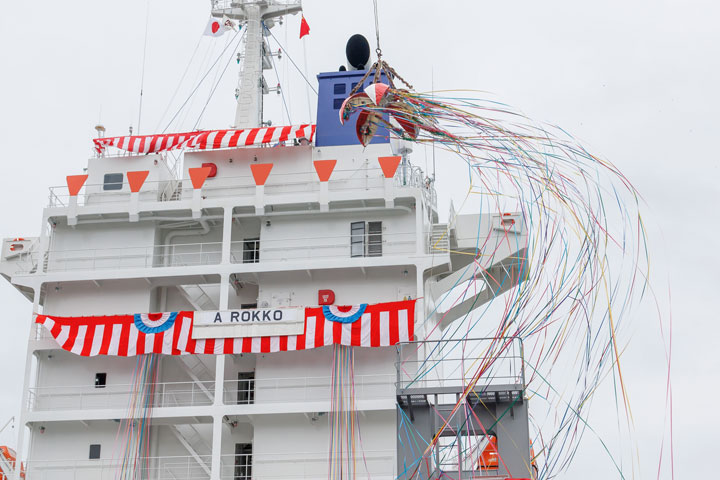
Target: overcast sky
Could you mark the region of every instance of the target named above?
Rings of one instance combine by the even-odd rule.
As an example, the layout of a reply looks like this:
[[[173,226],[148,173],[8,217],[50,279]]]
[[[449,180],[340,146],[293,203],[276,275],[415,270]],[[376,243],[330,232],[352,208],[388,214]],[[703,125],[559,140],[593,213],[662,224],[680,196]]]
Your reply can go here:
[[[672,296],[674,331],[675,470],[678,478],[701,478],[713,471],[720,420],[715,403],[720,375],[715,303],[718,287],[719,153],[710,141],[718,127],[720,73],[720,3],[693,0],[580,2],[571,0],[521,1],[380,1],[381,42],[386,59],[419,90],[439,89],[475,89],[518,108],[534,119],[560,125],[585,143],[593,152],[617,164],[644,196],[650,233],[654,279],[663,307],[667,307],[668,280]],[[125,134],[131,124],[137,130],[147,1],[143,0],[65,2],[38,0],[31,2],[3,2],[0,14],[0,144],[3,148],[0,181],[0,237],[37,236],[49,186],[63,184],[66,175],[81,173],[91,152],[94,125],[101,120],[111,136]],[[209,2],[202,0],[150,0],[141,132],[154,133],[161,130],[231,38],[200,38],[208,19]],[[277,65],[293,124],[310,121],[316,98],[288,60],[288,54],[313,83],[317,72],[335,70],[344,60],[344,41],[355,32],[374,38],[371,0],[347,1],[304,0],[304,9],[312,33],[302,42],[298,41],[299,18],[292,18],[272,31],[287,52]],[[663,417],[664,366],[657,318],[651,305],[637,309],[632,320],[633,339],[624,360],[634,413],[635,438],[641,448],[637,478],[656,478]],[[0,361],[5,366],[0,389],[0,424],[19,410],[31,305],[6,282],[1,282],[0,299],[5,310],[0,338]],[[171,129],[228,127],[233,120],[237,64],[224,57]],[[596,441],[587,438],[572,470],[560,478],[616,478]],[[457,189],[458,180],[439,168],[437,185],[444,210]],[[265,113],[276,125],[288,122],[279,97],[271,94]],[[589,423],[600,429],[610,421],[597,401]],[[14,444],[14,432],[0,433],[0,443]],[[218,87],[201,118],[200,114],[215,83]],[[175,97],[171,98],[189,63],[188,72]],[[269,84],[278,82],[270,71]],[[228,66],[224,76],[215,74]],[[425,168],[424,158],[415,161]]]

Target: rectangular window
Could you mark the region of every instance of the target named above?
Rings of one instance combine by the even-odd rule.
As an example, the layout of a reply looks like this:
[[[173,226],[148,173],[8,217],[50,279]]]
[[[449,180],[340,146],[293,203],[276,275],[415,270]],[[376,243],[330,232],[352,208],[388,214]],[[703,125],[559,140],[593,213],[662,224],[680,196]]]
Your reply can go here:
[[[345,94],[346,92],[346,84],[344,83],[337,83],[335,84],[334,85],[334,94]]]
[[[237,403],[238,405],[245,404],[254,404],[254,372],[238,372],[238,382]]]
[[[106,384],[107,374],[105,373],[96,373],[95,378],[95,388],[105,388]]]
[[[378,256],[382,256],[382,222],[368,222],[367,254],[367,256],[373,257]]]
[[[335,110],[339,110],[342,106],[345,100],[346,99],[341,97],[339,98],[334,98],[333,103],[333,107]]]
[[[89,447],[89,459],[100,459],[101,449],[101,445],[99,444],[91,444]]]
[[[365,256],[365,222],[352,222],[351,225],[351,257],[361,257]]]
[[[351,257],[371,257],[382,256],[382,222],[377,221],[375,222],[355,222],[351,223]]]
[[[497,447],[497,440],[495,435],[469,435],[465,433],[458,436],[441,436],[436,446],[438,453],[441,468],[446,471],[458,471],[458,467],[462,465],[462,470],[466,472],[484,472],[479,475],[484,476],[489,471],[496,471],[499,466]]]
[[[251,480],[252,476],[252,443],[239,443],[235,445],[235,466],[233,480]]]
[[[258,237],[253,239],[245,239],[243,243],[243,263],[259,263],[259,254],[260,242]]]
[[[110,173],[110,174],[104,174],[103,190],[107,191],[116,190],[122,190],[124,177],[123,173]]]

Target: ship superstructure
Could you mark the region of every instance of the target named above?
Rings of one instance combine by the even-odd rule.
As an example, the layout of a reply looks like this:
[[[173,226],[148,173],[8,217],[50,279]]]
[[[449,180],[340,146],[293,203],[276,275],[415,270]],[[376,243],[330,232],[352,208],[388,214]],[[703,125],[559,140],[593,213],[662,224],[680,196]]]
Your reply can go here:
[[[338,109],[367,72],[356,69],[318,74],[317,123],[274,127],[262,125],[263,59],[270,54],[261,34],[274,16],[300,11],[297,4],[216,2],[214,14],[244,22],[248,37],[234,129],[159,135],[98,138],[84,174],[68,176],[67,186],[52,188],[39,236],[3,240],[0,273],[33,303],[34,323],[29,341],[18,451],[28,479],[116,479],[121,467],[122,425],[136,396],[137,356],[154,353],[159,361],[149,398],[152,404],[147,445],[142,447],[143,476],[154,479],[270,479],[327,477],[332,458],[333,350],[337,344],[353,349],[353,407],[359,426],[355,476],[377,479],[436,478],[444,470],[452,478],[532,476],[521,342],[517,342],[489,380],[469,382],[464,369],[446,358],[434,362],[440,350],[454,348],[453,341],[439,335],[450,323],[517,284],[525,233],[519,214],[457,215],[440,224],[433,179],[412,163],[412,146],[381,130],[366,148],[358,144],[354,125],[339,123]],[[435,307],[449,291],[481,275],[487,287],[443,312]],[[479,254],[478,237],[489,261],[481,273],[469,267]],[[167,150],[184,149],[179,172],[169,163]],[[474,415],[451,410],[458,397]],[[430,453],[424,448],[442,429],[441,440]],[[481,357],[486,340],[477,339],[474,353]],[[407,440],[424,437],[425,445]]]

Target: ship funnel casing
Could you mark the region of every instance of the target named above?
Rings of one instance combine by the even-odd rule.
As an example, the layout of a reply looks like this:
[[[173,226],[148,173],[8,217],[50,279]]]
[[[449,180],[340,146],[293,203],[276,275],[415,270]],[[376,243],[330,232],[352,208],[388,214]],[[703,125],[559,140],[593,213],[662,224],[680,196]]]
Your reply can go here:
[[[360,145],[356,132],[356,124],[358,113],[354,113],[343,125],[339,119],[339,111],[343,103],[355,86],[360,82],[367,72],[366,70],[344,71],[321,73],[317,76],[318,80],[318,95],[316,139],[315,143],[318,147],[325,146]],[[389,143],[389,133],[387,129],[380,126],[370,144]],[[369,85],[374,82],[371,74],[357,91],[362,91]],[[380,82],[389,83],[384,72],[381,76]],[[384,119],[388,120],[387,115],[383,115]]]

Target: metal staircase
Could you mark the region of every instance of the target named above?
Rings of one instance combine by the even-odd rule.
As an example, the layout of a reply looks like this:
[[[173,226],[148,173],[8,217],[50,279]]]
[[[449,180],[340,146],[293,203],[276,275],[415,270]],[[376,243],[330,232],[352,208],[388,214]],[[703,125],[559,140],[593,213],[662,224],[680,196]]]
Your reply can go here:
[[[178,285],[177,287],[182,296],[198,311],[205,310],[217,310],[218,307],[215,301],[209,293],[200,285]]]
[[[180,424],[178,425],[170,425],[171,430],[174,435],[209,478],[211,474],[211,469],[204,458],[211,452],[211,448],[205,441],[202,436],[192,424]]]
[[[448,229],[448,224],[434,224],[430,233],[428,249],[428,253],[441,253],[448,252],[450,247],[450,232]]]
[[[437,306],[457,287],[472,281],[478,281],[477,287],[482,287],[471,296],[455,304],[453,298],[438,307],[434,315],[438,318],[442,330],[454,321],[467,315],[487,302],[517,286],[521,279],[526,265],[525,259],[527,254],[527,231],[520,213],[456,215],[451,207],[452,224],[434,224],[429,237],[429,253],[450,252],[450,271],[432,278],[428,283],[429,297]]]

